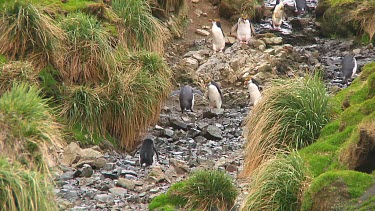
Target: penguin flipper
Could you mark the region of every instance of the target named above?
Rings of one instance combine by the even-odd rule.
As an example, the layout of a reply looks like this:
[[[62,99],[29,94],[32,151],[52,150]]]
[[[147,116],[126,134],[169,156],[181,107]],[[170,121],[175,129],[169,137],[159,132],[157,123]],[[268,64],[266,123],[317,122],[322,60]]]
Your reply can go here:
[[[193,94],[196,93],[194,94],[198,94],[202,96],[203,96],[203,93],[199,90],[193,89]]]
[[[236,32],[238,27],[238,21],[236,24],[232,26],[230,33],[231,34],[234,32]]]

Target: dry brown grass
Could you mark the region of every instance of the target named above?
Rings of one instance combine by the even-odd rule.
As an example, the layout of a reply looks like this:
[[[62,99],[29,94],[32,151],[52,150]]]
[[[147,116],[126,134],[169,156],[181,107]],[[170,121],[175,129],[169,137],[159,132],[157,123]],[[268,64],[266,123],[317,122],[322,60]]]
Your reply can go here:
[[[372,0],[370,1],[364,1],[360,2],[354,10],[351,10],[349,14],[346,18],[349,21],[354,21],[358,23],[363,31],[369,34],[370,40],[371,41],[372,40],[374,35],[375,35],[375,12],[374,14],[375,8],[375,2]]]
[[[32,62],[33,65],[38,69],[40,69],[49,63],[53,61],[54,53],[56,49],[64,39],[64,33],[55,23],[50,17],[40,12],[37,8],[27,1],[15,1],[13,2],[5,3],[5,7],[0,22],[0,53],[6,55],[11,60],[26,59]]]

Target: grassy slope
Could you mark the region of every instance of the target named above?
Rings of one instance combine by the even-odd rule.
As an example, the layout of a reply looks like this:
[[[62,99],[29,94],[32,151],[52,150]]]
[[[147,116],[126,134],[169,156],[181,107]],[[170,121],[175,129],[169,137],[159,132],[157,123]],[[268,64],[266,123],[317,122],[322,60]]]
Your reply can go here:
[[[358,172],[352,171],[349,167],[348,162],[352,159],[347,157],[348,152],[359,142],[359,129],[361,125],[375,120],[375,99],[372,93],[374,88],[375,68],[375,62],[365,65],[362,75],[356,79],[349,88],[343,90],[334,97],[331,102],[333,107],[337,108],[334,114],[336,119],[324,127],[318,140],[313,144],[299,151],[301,155],[307,163],[312,177],[314,178],[310,187],[305,193],[303,205],[304,209],[308,210],[311,206],[314,195],[327,186],[339,179],[343,179],[349,190],[351,198],[359,197],[368,187],[372,185],[374,181],[373,176]],[[345,101],[349,101],[350,106],[344,110],[341,105]]]

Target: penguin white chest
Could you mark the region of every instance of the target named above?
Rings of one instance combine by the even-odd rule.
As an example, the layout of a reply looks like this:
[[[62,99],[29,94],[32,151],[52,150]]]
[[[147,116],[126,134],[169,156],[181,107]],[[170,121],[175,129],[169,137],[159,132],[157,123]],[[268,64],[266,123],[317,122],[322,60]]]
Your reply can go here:
[[[210,104],[211,107],[220,109],[222,104],[222,101],[221,96],[217,88],[213,85],[209,85],[208,90],[208,96]]]
[[[253,83],[249,83],[248,86],[249,93],[250,97],[250,105],[254,105],[254,107],[259,100],[261,96],[261,94],[257,86]]]
[[[355,58],[353,56],[354,63],[354,67],[352,72],[353,72],[351,76],[351,77],[355,77],[354,76],[357,70],[357,62]]]
[[[225,39],[223,34],[222,29],[215,24],[213,24],[212,29],[212,38],[213,50],[216,51],[222,51],[224,49],[225,45]]]
[[[251,28],[249,20],[247,20],[243,21],[245,22],[241,21],[238,22],[237,35],[238,40],[244,42],[248,42],[250,40],[251,36]]]

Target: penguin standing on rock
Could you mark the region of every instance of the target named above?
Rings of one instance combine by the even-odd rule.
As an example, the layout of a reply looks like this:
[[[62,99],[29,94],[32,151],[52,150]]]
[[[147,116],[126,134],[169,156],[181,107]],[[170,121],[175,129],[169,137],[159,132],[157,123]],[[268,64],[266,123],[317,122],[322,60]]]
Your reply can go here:
[[[178,94],[179,96],[179,101],[182,114],[185,111],[189,111],[193,112],[194,100],[194,94],[198,94],[202,96],[203,96],[203,93],[201,91],[194,89],[190,86],[188,85],[186,85],[179,90],[172,93],[172,96]]]
[[[254,84],[251,78],[247,83],[249,93],[250,97],[250,105],[251,105],[255,106],[260,99],[261,98],[261,94],[258,87],[255,83]]]
[[[215,54],[217,51],[222,52],[225,46],[225,40],[224,33],[221,27],[221,24],[219,20],[213,19],[215,20],[211,20],[212,24],[211,33],[212,31],[212,38],[213,50]]]
[[[347,55],[343,58],[342,63],[342,71],[344,79],[343,78],[343,83],[348,84],[348,79],[352,78],[355,74],[357,70],[357,62],[354,56],[348,55]]]
[[[252,33],[255,34],[255,32],[254,28],[249,19],[248,19],[244,16],[243,16],[239,18],[237,23],[232,27],[231,32],[231,33],[235,31],[236,31],[237,35],[237,39],[240,43],[244,43],[248,44],[252,35]]]
[[[157,160],[159,160],[159,154],[156,149],[154,143],[152,139],[148,138],[143,141],[143,142],[140,149],[139,160],[141,168],[145,163],[146,167],[152,165],[153,163],[155,153],[157,157]]]
[[[272,24],[274,29],[280,30],[283,21],[284,15],[284,2],[281,0],[280,1],[277,5],[276,5],[272,15]]]
[[[295,8],[295,12],[302,13],[304,13],[307,9],[307,5],[306,0],[295,0],[295,5],[294,3]]]
[[[219,84],[218,85],[215,81],[211,81],[208,85],[208,96],[210,107],[220,109],[222,105],[222,93]]]

